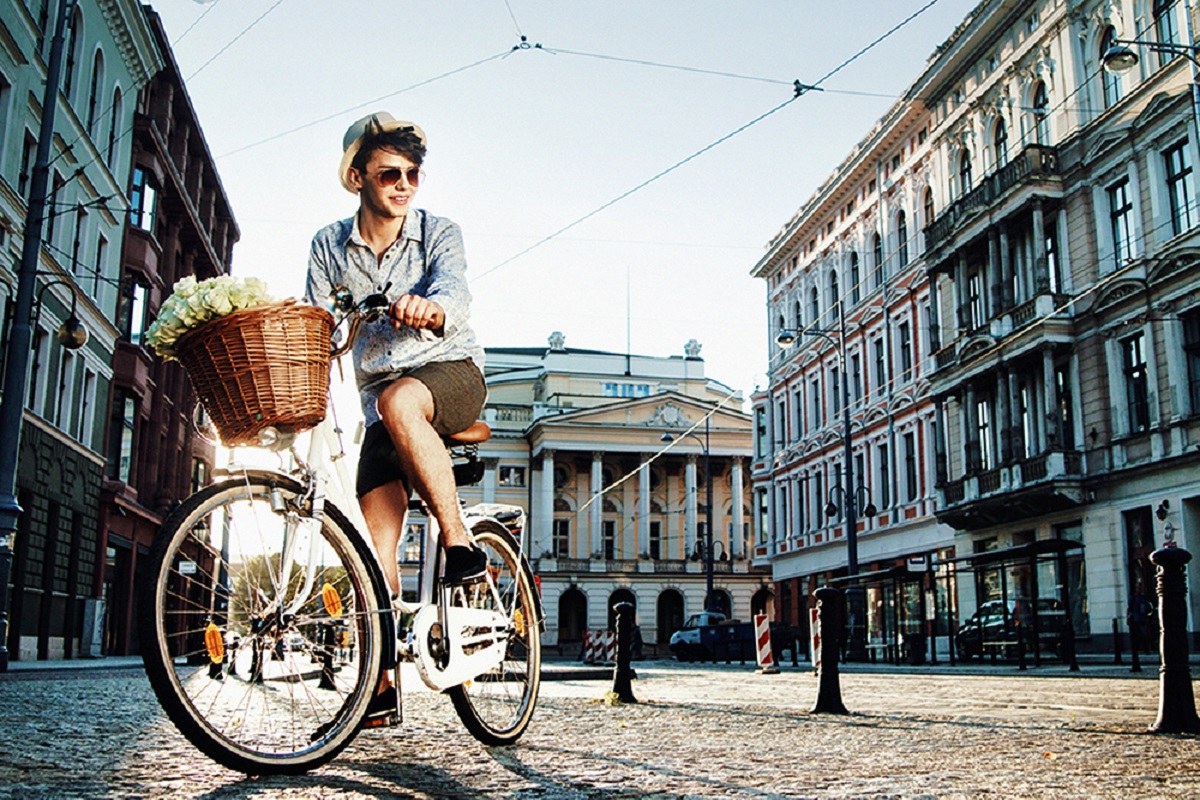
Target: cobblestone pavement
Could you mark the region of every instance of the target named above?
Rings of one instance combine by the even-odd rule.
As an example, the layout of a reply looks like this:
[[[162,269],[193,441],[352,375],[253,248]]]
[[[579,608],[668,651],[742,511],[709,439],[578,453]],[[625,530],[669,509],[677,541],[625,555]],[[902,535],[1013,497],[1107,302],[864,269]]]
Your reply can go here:
[[[810,715],[817,684],[811,672],[786,668],[780,675],[757,675],[751,667],[638,663],[637,704],[610,706],[601,702],[609,680],[547,680],[534,723],[518,746],[483,748],[466,733],[446,699],[421,689],[405,697],[406,721],[396,729],[363,733],[335,762],[304,777],[250,778],[221,768],[191,748],[159,710],[143,674],[134,669],[16,672],[0,675],[0,798],[379,798],[873,798],[1200,798],[1200,737],[1144,734],[1157,713],[1158,685],[1153,669],[1136,679],[1126,672],[1088,669],[1079,677],[1053,667],[1018,675],[1009,670],[872,672],[851,670],[842,674],[842,691],[850,716]]]

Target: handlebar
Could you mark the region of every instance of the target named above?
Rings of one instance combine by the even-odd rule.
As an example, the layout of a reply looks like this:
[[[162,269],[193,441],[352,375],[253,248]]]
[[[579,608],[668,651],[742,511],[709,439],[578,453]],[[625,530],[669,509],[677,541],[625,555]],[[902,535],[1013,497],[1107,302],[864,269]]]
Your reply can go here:
[[[344,343],[332,348],[330,359],[335,360],[351,349],[359,334],[361,324],[365,321],[372,322],[387,314],[391,304],[385,293],[391,284],[389,283],[382,292],[369,294],[357,303],[351,293],[343,288],[336,289],[332,297],[334,312],[342,312],[343,315],[335,327],[339,327],[346,319],[350,318],[350,326]]]

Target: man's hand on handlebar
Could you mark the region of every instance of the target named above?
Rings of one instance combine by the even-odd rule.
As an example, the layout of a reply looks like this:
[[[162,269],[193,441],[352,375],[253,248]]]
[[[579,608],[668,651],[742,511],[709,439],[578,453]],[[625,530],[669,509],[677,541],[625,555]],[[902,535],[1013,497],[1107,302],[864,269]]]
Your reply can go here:
[[[441,330],[445,323],[445,312],[438,304],[423,297],[411,294],[402,296],[392,304],[389,310],[389,314],[393,327],[398,328],[403,325],[419,329]]]

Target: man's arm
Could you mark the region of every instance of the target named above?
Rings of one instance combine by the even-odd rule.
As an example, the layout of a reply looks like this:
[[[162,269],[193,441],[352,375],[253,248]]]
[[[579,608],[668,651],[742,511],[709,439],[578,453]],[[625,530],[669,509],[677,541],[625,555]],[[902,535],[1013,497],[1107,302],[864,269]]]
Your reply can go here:
[[[441,317],[436,324],[425,326],[439,335],[448,336],[467,323],[471,298],[466,277],[466,264],[461,229],[453,222],[441,220],[429,234],[430,241],[426,243],[429,278],[425,300],[437,307]]]

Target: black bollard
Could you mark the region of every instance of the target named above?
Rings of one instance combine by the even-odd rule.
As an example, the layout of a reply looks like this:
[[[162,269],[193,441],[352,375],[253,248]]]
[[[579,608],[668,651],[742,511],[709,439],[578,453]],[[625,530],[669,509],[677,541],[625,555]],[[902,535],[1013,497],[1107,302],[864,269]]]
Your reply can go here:
[[[317,688],[323,689],[335,689],[334,676],[334,664],[335,632],[333,624],[322,625],[320,648],[321,678]]]
[[[1157,720],[1150,728],[1151,732],[1164,733],[1200,732],[1200,720],[1197,716],[1188,663],[1186,585],[1185,566],[1191,559],[1191,553],[1170,544],[1150,554],[1150,561],[1157,566],[1157,591],[1159,602],[1160,650],[1160,700]]]
[[[1137,673],[1142,671],[1140,659],[1140,652],[1145,646],[1144,638],[1142,634],[1143,628],[1138,624],[1133,621],[1130,625],[1130,637],[1131,647],[1130,651],[1131,659],[1131,672]]]
[[[616,662],[614,667],[612,691],[622,703],[638,703],[632,692],[631,683],[634,673],[631,666],[633,618],[634,606],[627,602],[620,602],[613,606],[616,616]]]
[[[1121,641],[1121,634],[1119,628],[1119,623],[1117,618],[1113,618],[1112,623],[1112,632],[1114,651],[1114,664],[1119,666],[1122,662]]]
[[[1075,634],[1072,620],[1068,617],[1063,628],[1061,633],[1062,641],[1061,643],[1063,660],[1068,664],[1068,671],[1077,673],[1080,669],[1077,659],[1075,644]]]
[[[822,587],[815,591],[820,639],[820,661],[818,669],[818,698],[810,713],[848,714],[841,697],[838,658],[841,641],[845,633],[843,623],[843,596],[840,590],[830,587]]]

